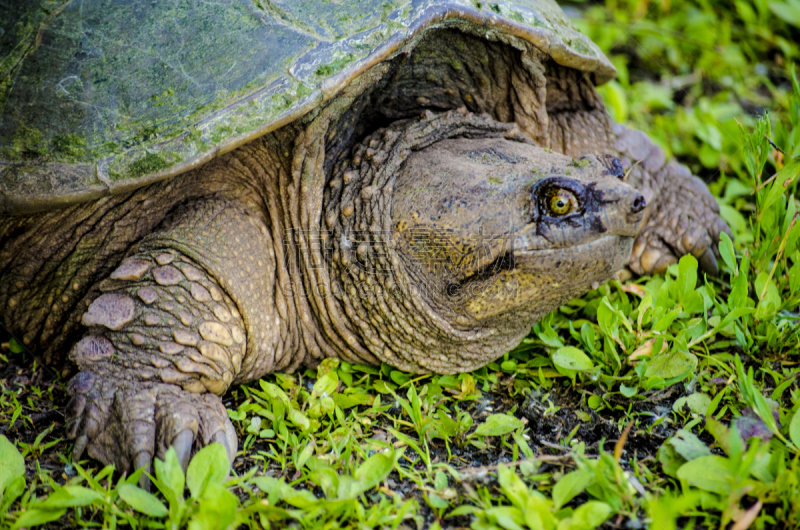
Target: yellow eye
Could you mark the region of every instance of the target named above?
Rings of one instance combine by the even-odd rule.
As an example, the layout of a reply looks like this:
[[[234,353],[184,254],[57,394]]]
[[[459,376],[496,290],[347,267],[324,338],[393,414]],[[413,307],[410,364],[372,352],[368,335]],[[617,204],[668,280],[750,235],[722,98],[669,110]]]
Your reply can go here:
[[[547,200],[546,202],[551,214],[557,216],[563,216],[578,210],[578,203],[577,199],[573,193],[563,188],[553,188],[548,194]]]

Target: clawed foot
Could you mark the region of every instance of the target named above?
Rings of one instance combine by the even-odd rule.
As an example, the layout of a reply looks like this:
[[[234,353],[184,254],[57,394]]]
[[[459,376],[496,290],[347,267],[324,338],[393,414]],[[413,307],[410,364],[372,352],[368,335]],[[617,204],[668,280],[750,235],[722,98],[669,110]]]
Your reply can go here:
[[[147,472],[154,456],[162,459],[170,446],[174,447],[185,471],[192,454],[204,446],[213,442],[221,442],[226,449],[231,463],[237,451],[237,436],[219,396],[208,393],[197,394],[188,392],[175,385],[146,382],[107,377],[88,371],[82,371],[70,381],[68,389],[72,397],[67,409],[67,437],[76,439],[72,459],[78,461],[85,449],[90,456],[103,462],[113,464],[119,471],[126,472],[144,467]],[[139,484],[149,488],[149,479],[143,474]]]
[[[701,270],[712,276],[718,275],[719,242],[721,233],[731,235],[731,231],[719,215],[719,208],[705,185],[700,179],[689,174],[686,168],[675,163],[669,163],[661,171],[670,172],[671,186],[659,191],[652,209],[645,218],[641,231],[635,242],[628,264],[631,270],[638,274],[662,274],[683,255],[690,254],[697,259]]]
[[[682,256],[690,254],[696,258],[701,269],[712,276],[718,273],[717,259],[719,255],[718,246],[721,233],[731,235],[731,231],[719,214],[719,207],[704,182],[694,175],[684,166],[674,161],[667,162],[663,150],[652,143],[644,133],[614,123],[614,131],[618,138],[615,147],[621,156],[623,168],[627,176],[626,181],[642,193],[646,198],[648,205],[640,233],[636,239],[628,264],[629,269],[637,274],[661,274]]]

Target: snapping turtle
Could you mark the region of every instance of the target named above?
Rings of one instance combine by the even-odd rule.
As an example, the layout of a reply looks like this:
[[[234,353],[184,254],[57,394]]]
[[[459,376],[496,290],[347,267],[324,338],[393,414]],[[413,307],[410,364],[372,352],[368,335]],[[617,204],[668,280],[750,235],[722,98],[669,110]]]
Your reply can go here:
[[[718,235],[727,229],[705,185],[641,134],[612,122],[594,87],[612,78],[616,71],[595,45],[575,31],[552,0],[469,2],[465,0],[413,0],[325,3],[319,1],[179,3],[94,0],[39,8],[38,2],[15,5],[3,20],[0,100],[0,320],[44,361],[78,369],[69,384],[68,435],[75,438],[74,458],[87,453],[124,471],[145,465],[174,445],[183,464],[202,445],[220,440],[233,458],[238,442],[220,398],[231,385],[335,357],[356,363],[387,362],[406,371],[449,373],[476,369],[513,347],[543,315],[625,267],[638,274],[659,272],[683,254],[693,253],[707,272],[715,273]]]

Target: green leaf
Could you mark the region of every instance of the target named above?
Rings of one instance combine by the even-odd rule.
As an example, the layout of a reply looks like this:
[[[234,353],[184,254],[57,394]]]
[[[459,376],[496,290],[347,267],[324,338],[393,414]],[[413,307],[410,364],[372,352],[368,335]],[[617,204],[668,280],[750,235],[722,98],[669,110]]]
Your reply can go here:
[[[533,530],[553,530],[557,527],[557,522],[551,511],[552,503],[537,491],[533,491],[528,498],[524,511],[525,520],[528,526]]]
[[[334,393],[339,383],[339,379],[336,373],[332,371],[325,374],[317,380],[313,387],[312,395],[315,397],[325,395],[329,396]]]
[[[507,530],[523,530],[524,518],[522,513],[518,508],[507,506],[496,506],[485,510],[488,515],[496,520],[500,527]]]
[[[166,453],[164,460],[156,459],[155,464],[155,468],[156,476],[160,485],[167,489],[176,501],[182,501],[184,497],[185,478],[174,447],[170,447]],[[166,496],[168,494],[162,491]]]
[[[800,251],[795,252],[794,263],[789,272],[790,289],[793,294],[797,293],[800,289]]]
[[[769,279],[767,272],[761,272],[757,277],[754,283],[757,295],[760,295],[763,291],[764,295],[760,300],[755,312],[755,317],[760,320],[764,320],[774,315],[781,308],[781,296],[773,280]]]
[[[594,367],[590,358],[582,351],[577,348],[570,346],[565,346],[557,350],[552,356],[553,362],[557,369],[561,368],[566,370],[575,371],[582,371],[589,370]]]
[[[138,487],[131,484],[124,483],[119,486],[117,490],[121,498],[134,509],[152,517],[163,517],[167,515],[168,511],[165,505],[156,497],[152,494]]]
[[[638,391],[638,386],[629,387],[622,382],[620,385],[620,392],[624,397],[630,398],[636,395]]]
[[[292,423],[298,427],[303,431],[308,431],[310,428],[310,421],[307,416],[300,411],[296,409],[291,406],[287,407],[287,417]]]
[[[0,434],[0,499],[2,501],[3,493],[8,486],[19,477],[25,478],[25,466],[23,457],[13,444],[4,436]]]
[[[656,323],[653,327],[651,331],[657,332],[661,332],[667,330],[672,324],[676,317],[680,314],[681,310],[680,308],[675,308],[668,313],[662,316]]]
[[[606,309],[612,312],[616,317],[616,319],[612,319],[614,324],[621,323],[626,328],[628,332],[633,333],[633,330],[630,322],[626,314],[609,302],[608,298],[604,296],[598,309],[598,321],[599,323],[601,313]]]
[[[430,506],[434,508],[440,509],[444,509],[448,507],[449,503],[445,500],[440,497],[435,493],[431,492],[427,494],[427,501]]]
[[[407,374],[398,370],[394,370],[389,374],[392,381],[401,386],[406,384],[411,381],[411,377]]]
[[[96,501],[100,501],[104,498],[100,493],[85,487],[74,485],[57,489],[41,502],[36,504],[36,508],[47,509],[57,509],[87,506]]]
[[[306,445],[297,457],[297,461],[295,462],[295,466],[297,469],[301,469],[313,454],[316,447],[315,441],[312,438]]]
[[[26,483],[24,475],[12,480],[6,487],[0,500],[0,516],[6,512],[13,502],[25,492],[26,488]]]
[[[584,323],[580,328],[580,332],[581,338],[584,344],[591,352],[595,352],[595,334],[594,329],[592,325],[588,323]]]
[[[732,464],[728,459],[717,455],[711,455],[697,458],[688,462],[679,468],[677,472],[677,477],[695,487],[703,490],[722,495],[727,495],[730,491],[731,486],[734,478],[731,468]]]
[[[626,93],[617,81],[611,81],[598,88],[609,111],[616,122],[623,123],[628,119],[628,106]]]
[[[721,330],[727,327],[731,323],[742,316],[753,313],[755,309],[743,307],[737,307],[729,312],[725,317],[715,328]]]
[[[748,286],[747,275],[741,269],[745,269],[744,265],[740,267],[740,272],[734,276],[731,282],[731,290],[728,299],[728,303],[731,308],[746,308],[752,304],[752,302],[749,298],[748,293]],[[747,260],[746,256],[743,260],[743,265]]]
[[[282,481],[273,477],[265,476],[257,476],[251,478],[250,481],[258,487],[263,492],[267,494],[267,500],[270,505],[276,505],[282,498],[283,487],[291,488]]]
[[[588,501],[576,509],[571,518],[570,527],[572,529],[590,530],[598,527],[612,515],[614,511],[612,507],[604,502],[596,501]]]
[[[291,402],[289,398],[282,389],[275,385],[267,382],[263,380],[259,380],[259,384],[266,395],[269,399],[273,400],[277,400],[289,406]]]
[[[221,484],[228,476],[230,464],[226,449],[221,443],[215,442],[201,449],[192,459],[188,467],[186,477],[186,481],[191,494],[192,498],[197,499],[201,498],[205,487],[209,484]]]
[[[601,406],[603,405],[603,401],[602,400],[599,396],[595,395],[590,395],[587,400],[587,404],[591,409],[596,410]],[[576,413],[578,412],[580,411],[576,411]]]
[[[666,380],[674,378],[686,376],[696,368],[698,360],[695,355],[687,351],[676,350],[666,354],[655,356],[648,364],[645,373],[645,377],[657,377]]]
[[[694,314],[703,310],[704,308],[704,301],[702,296],[696,289],[685,296],[682,302],[684,309],[688,314]]]
[[[434,486],[436,490],[441,492],[445,488],[447,487],[449,482],[446,474],[442,471],[437,471],[435,474]]]
[[[736,274],[737,270],[737,264],[735,256],[735,249],[732,241],[725,231],[720,233],[719,251],[726,265],[733,274]]]
[[[595,481],[592,472],[587,469],[580,469],[563,476],[554,486],[552,492],[552,497],[556,511],[570,501],[574,497],[582,492]]]
[[[788,0],[784,2],[771,2],[768,4],[771,11],[785,22],[796,27],[800,27],[800,1],[796,0]]]
[[[442,409],[437,412],[438,422],[435,423],[436,431],[442,439],[447,439],[458,434],[458,424],[446,414]]]
[[[603,298],[597,309],[597,319],[598,325],[603,334],[609,337],[618,337],[618,325],[619,313],[614,311],[606,297]]]
[[[464,515],[472,515],[477,513],[481,511],[480,509],[474,506],[464,504],[458,507],[451,511],[446,517],[452,517]]]
[[[205,493],[204,501],[199,503],[197,511],[193,518],[189,522],[188,526],[189,530],[207,530],[226,529],[234,527],[237,517],[238,500],[232,493],[220,485],[215,483],[210,483]]]
[[[346,394],[336,393],[332,396],[335,404],[342,409],[346,409],[361,405],[371,405],[375,398],[369,394],[361,393]]]
[[[67,511],[63,509],[57,510],[40,510],[35,508],[26,510],[17,520],[11,528],[14,530],[21,528],[28,528],[41,525],[58,519]]]
[[[736,209],[726,204],[719,204],[720,210],[720,215],[724,221],[728,224],[735,233],[745,232],[749,226],[747,219]]]
[[[20,354],[25,352],[26,348],[16,340],[12,337],[9,341],[9,350],[14,354]]]
[[[789,428],[789,432],[790,438],[793,443],[796,447],[800,448],[800,408],[799,408],[794,414],[790,423]]]
[[[498,470],[497,474],[499,483],[504,492],[514,505],[521,509],[525,509],[529,495],[529,491],[526,485],[510,467],[501,466]]]
[[[749,174],[754,181],[760,178],[770,150],[767,136],[771,130],[769,114],[765,113],[757,122],[752,134],[747,134],[741,124],[739,126],[742,132],[744,141],[746,146],[744,159]]]
[[[327,414],[333,414],[335,409],[335,403],[334,399],[323,393],[322,397],[315,398],[311,405],[307,410],[307,416],[314,418],[319,418]]]
[[[680,429],[675,435],[666,442],[671,445],[679,455],[689,461],[705,456],[711,456],[711,450],[693,433],[684,429]]]
[[[351,486],[349,498],[355,497],[368,490],[376,486],[386,478],[392,470],[395,463],[399,456],[398,454],[403,452],[397,452],[393,453],[375,453],[360,465],[353,475],[355,482]]]
[[[687,296],[695,290],[697,283],[697,270],[698,262],[690,253],[680,257],[677,284],[677,297],[679,301],[684,302]]]
[[[674,448],[669,443],[665,443],[659,448],[657,453],[658,459],[662,466],[664,473],[671,476],[676,476],[677,471],[682,465],[686,463],[686,459],[679,455]]]
[[[506,414],[494,414],[487,417],[485,422],[477,427],[470,437],[481,436],[499,436],[508,434],[525,425],[520,419]]]
[[[295,490],[286,484],[282,484],[280,497],[287,503],[297,508],[306,509],[317,504],[318,500],[313,493],[307,490]],[[342,476],[342,479],[350,477]]]
[[[700,415],[705,415],[708,408],[711,403],[711,397],[703,393],[693,393],[688,396],[684,396],[677,399],[673,405],[673,408],[677,413],[683,409],[684,405],[688,407],[691,412]]]
[[[758,390],[755,390],[752,395],[752,405],[757,415],[773,434],[777,435],[783,439],[783,438],[779,431],[773,412],[777,412],[778,408],[778,404],[775,402],[764,397],[762,393]]]
[[[762,207],[762,211],[768,210],[784,193],[788,185],[787,182],[795,179],[800,171],[800,160],[793,160],[781,169],[774,178],[765,199]],[[794,0],[798,2],[798,10],[800,10],[800,0]]]
[[[310,422],[306,415],[304,414],[294,406],[286,393],[276,385],[260,380],[259,383],[267,398],[271,400],[275,400],[285,405],[287,418],[295,425],[305,431],[310,430]]]

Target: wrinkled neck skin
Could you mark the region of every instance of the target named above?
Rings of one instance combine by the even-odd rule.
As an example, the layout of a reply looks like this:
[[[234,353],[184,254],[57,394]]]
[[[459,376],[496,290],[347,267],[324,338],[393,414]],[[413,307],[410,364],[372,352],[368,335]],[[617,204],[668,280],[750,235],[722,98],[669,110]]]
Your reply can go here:
[[[525,141],[514,126],[472,116],[451,113],[384,130],[374,135],[355,149],[352,158],[338,165],[325,193],[323,243],[330,274],[329,303],[339,306],[343,322],[362,338],[362,343],[381,360],[406,371],[452,373],[470,370],[484,364],[493,356],[514,346],[527,331],[526,326],[482,326],[452,304],[446,302],[447,294],[442,283],[426,276],[417,266],[413,256],[399,250],[404,244],[397,233],[395,218],[392,214],[397,173],[412,150],[423,149],[439,139],[468,133],[477,137],[515,137],[517,141]]]

